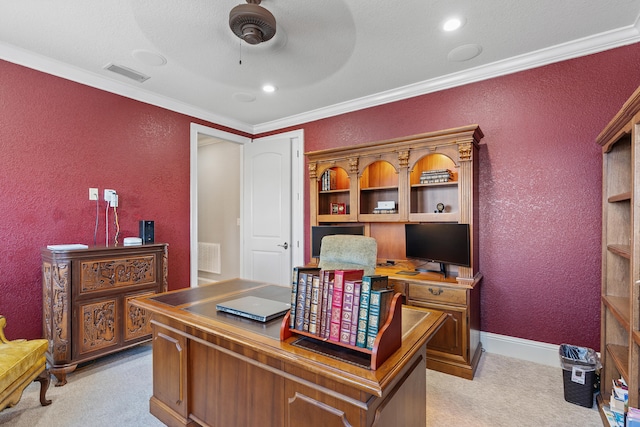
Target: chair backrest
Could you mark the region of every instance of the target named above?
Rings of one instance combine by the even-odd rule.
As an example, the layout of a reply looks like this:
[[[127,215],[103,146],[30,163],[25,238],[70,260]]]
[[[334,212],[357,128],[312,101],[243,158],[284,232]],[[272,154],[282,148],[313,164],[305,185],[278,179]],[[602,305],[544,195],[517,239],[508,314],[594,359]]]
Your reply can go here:
[[[355,235],[329,235],[322,239],[320,254],[319,267],[326,270],[347,269],[364,269],[364,275],[371,275],[375,274],[377,258],[377,243],[375,239],[371,237]]]

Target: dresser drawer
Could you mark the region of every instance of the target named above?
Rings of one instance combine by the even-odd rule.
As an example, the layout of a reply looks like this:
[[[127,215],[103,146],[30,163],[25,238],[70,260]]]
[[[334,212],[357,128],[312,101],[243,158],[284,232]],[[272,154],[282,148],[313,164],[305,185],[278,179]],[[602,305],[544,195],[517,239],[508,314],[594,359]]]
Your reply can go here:
[[[456,289],[454,288],[428,284],[423,285],[409,284],[407,291],[407,297],[409,304],[413,300],[419,300],[433,302],[437,302],[461,305],[466,305],[467,301],[467,289]]]

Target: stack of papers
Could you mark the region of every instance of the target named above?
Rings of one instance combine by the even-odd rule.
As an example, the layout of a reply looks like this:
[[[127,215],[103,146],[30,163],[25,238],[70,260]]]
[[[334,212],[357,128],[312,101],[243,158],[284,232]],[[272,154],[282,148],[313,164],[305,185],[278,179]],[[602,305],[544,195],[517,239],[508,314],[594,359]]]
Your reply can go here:
[[[52,250],[71,250],[84,249],[88,249],[88,245],[82,244],[60,244],[58,245],[47,245],[47,249]]]

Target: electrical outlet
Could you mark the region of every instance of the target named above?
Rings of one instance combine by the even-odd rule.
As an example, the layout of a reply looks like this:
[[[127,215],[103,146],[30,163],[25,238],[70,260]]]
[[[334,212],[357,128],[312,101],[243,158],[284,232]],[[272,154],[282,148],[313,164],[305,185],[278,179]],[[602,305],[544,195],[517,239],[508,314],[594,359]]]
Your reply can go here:
[[[109,203],[109,207],[118,207],[118,196],[115,190],[109,189],[105,189],[104,192],[104,200]]]
[[[89,188],[89,200],[93,201],[94,200],[99,200],[98,192],[98,188]]]
[[[105,189],[104,192],[104,200],[107,202],[111,202],[112,198],[113,197],[111,196],[116,194],[116,191],[112,189]]]

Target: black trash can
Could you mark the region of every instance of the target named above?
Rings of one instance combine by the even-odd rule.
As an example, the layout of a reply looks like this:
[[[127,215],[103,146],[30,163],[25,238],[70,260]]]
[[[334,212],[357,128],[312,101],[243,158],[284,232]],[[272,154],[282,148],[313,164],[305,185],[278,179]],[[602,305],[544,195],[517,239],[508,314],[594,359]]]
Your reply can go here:
[[[562,344],[559,349],[561,364],[563,370],[564,398],[568,402],[589,408],[593,407],[593,395],[598,383],[597,379],[601,365],[597,354],[593,349],[565,344]]]

